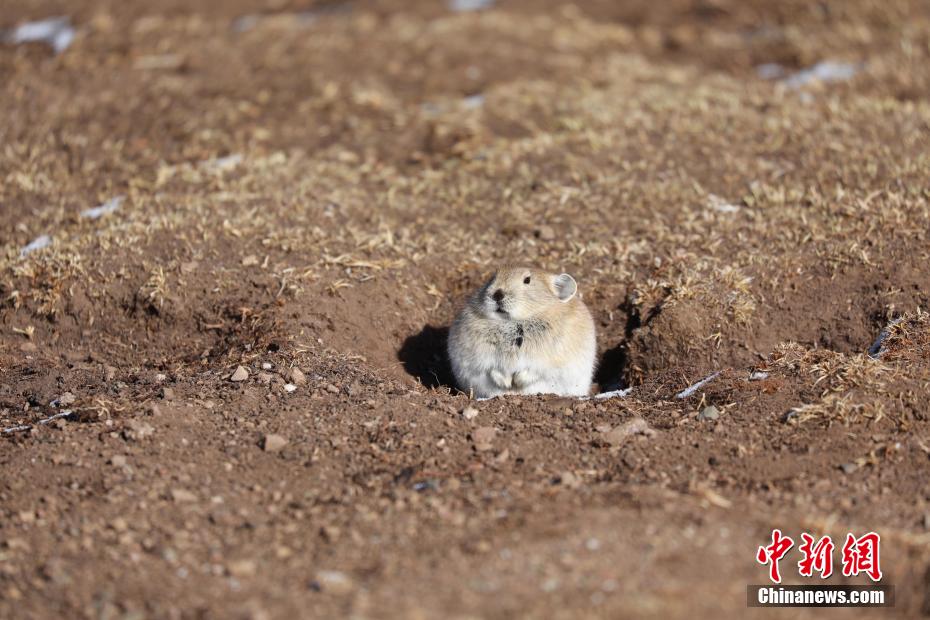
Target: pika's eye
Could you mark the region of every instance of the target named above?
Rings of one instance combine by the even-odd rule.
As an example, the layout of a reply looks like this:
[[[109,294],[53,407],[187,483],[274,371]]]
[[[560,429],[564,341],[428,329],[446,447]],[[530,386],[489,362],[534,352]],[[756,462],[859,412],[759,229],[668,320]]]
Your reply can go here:
[[[531,281],[531,277],[529,276],[528,276],[524,278],[523,283],[528,285]]]

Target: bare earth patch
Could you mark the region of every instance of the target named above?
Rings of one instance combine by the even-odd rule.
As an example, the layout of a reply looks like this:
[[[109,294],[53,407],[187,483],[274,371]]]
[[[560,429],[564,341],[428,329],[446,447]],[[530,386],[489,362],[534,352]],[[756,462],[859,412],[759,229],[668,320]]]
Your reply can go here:
[[[56,15],[69,15],[75,38],[61,51],[41,42],[0,43],[0,413],[0,513],[0,617],[743,617],[747,585],[766,578],[754,555],[773,528],[829,534],[880,531],[885,582],[896,585],[898,615],[926,614],[930,545],[930,321],[929,13],[919,1],[866,2],[497,2],[486,10],[452,11],[445,2],[33,1],[2,13],[0,29]],[[453,389],[444,350],[448,324],[463,296],[503,261],[572,272],[599,328],[599,390],[633,389],[610,399],[504,398],[475,403]],[[849,68],[841,78],[808,80],[806,70],[828,60]]]

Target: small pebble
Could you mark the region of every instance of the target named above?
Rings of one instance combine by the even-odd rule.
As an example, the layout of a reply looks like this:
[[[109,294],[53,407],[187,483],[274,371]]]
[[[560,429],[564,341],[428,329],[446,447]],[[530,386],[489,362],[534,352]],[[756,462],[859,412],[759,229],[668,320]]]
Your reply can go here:
[[[604,431],[602,425],[596,428],[603,434],[598,443],[612,447],[617,447],[623,444],[634,435],[642,435],[647,437],[651,437],[655,435],[656,431],[650,427],[646,421],[640,417],[634,417],[615,428]]]
[[[354,589],[354,585],[350,577],[341,571],[327,570],[322,570],[317,572],[316,579],[316,583],[322,591],[337,595],[343,595],[348,594]]]
[[[473,432],[472,436],[477,452],[492,450],[492,443],[498,431],[495,427],[480,427]]]
[[[288,383],[284,385],[284,389],[287,393],[291,393],[297,390],[297,386],[291,383]]]
[[[706,407],[698,414],[698,419],[703,420],[715,420],[719,418],[720,412],[715,406],[711,405],[711,406]]]
[[[64,563],[61,559],[56,558],[49,561],[41,567],[40,572],[44,578],[60,586],[65,586],[72,583],[72,579]]]
[[[304,385],[308,382],[304,374],[300,369],[295,367],[291,369],[288,375],[290,382],[296,385]]]
[[[277,434],[268,434],[264,436],[262,444],[263,450],[267,452],[277,452],[283,449],[288,442],[286,438]]]
[[[542,225],[535,231],[538,238],[545,241],[549,241],[555,239],[556,234],[555,230],[552,226],[548,225]]]
[[[64,393],[58,398],[59,406],[66,407],[72,404],[76,401],[75,395],[69,391]]]
[[[471,420],[478,416],[479,411],[475,408],[470,406],[466,406],[461,412],[462,417],[467,420]]]
[[[171,496],[174,501],[179,502],[193,502],[197,500],[197,496],[193,493],[187,490],[178,488],[171,491]]]
[[[240,364],[231,376],[230,380],[234,382],[240,382],[244,381],[249,378],[249,373],[247,369]]]
[[[110,463],[112,466],[120,468],[123,467],[127,464],[127,458],[123,455],[115,455],[110,458]]]
[[[124,432],[124,436],[129,439],[142,440],[154,434],[155,430],[151,425],[141,420],[132,419],[127,422]]]
[[[243,578],[255,576],[257,567],[255,561],[244,559],[233,561],[228,563],[226,568],[228,573],[232,576],[238,578]]]

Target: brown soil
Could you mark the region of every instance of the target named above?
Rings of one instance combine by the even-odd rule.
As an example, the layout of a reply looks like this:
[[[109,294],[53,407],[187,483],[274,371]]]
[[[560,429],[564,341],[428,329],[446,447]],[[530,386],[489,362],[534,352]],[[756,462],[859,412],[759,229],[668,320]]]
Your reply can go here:
[[[747,617],[745,585],[766,580],[754,553],[777,526],[790,535],[880,532],[885,582],[897,586],[896,615],[928,614],[930,562],[930,316],[930,207],[930,11],[918,0],[802,2],[720,0],[652,2],[500,0],[492,10],[454,14],[439,0],[307,3],[296,0],[28,0],[0,12],[0,28],[59,14],[70,14],[79,34],[60,56],[42,44],[0,46],[0,426],[32,426],[0,437],[0,617],[714,617]],[[572,272],[599,325],[600,389],[633,386],[627,398],[581,401],[552,397],[506,398],[474,403],[452,389],[443,353],[447,326],[463,296],[504,260]],[[859,66],[853,79],[794,88],[758,77],[756,65],[779,62],[789,74],[827,59]],[[626,438],[609,431],[638,416],[657,432]],[[94,220],[80,213],[124,194],[119,210]],[[883,328],[896,318],[880,357],[866,354]],[[718,369],[722,373],[687,399],[675,394]],[[20,257],[20,249],[45,233],[52,246]],[[721,412],[715,421],[697,417],[710,404]],[[229,380],[239,365],[250,373],[244,382]],[[792,555],[782,570],[798,582]]]

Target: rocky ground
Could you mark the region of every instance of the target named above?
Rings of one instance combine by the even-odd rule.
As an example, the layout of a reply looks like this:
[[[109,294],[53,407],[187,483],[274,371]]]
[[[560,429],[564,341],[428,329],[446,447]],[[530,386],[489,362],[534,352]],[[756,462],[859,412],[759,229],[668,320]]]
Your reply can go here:
[[[767,579],[754,555],[776,526],[792,536],[880,532],[884,583],[896,585],[896,615],[930,614],[930,413],[929,229],[930,10],[925,2],[709,0],[552,2],[547,0],[314,2],[282,0],[22,0],[0,12],[0,209],[0,482],[0,616],[33,618],[536,617],[746,617],[746,586]],[[443,351],[448,324],[464,295],[504,261],[572,272],[600,330],[599,391],[632,387],[627,396],[582,401],[553,397],[511,397],[475,403],[453,389]],[[16,26],[52,16],[68,16],[54,45],[17,38]],[[781,564],[788,583],[803,583],[793,554]],[[719,370],[715,378],[680,399],[680,391]],[[816,610],[783,610],[783,617],[813,617]]]

